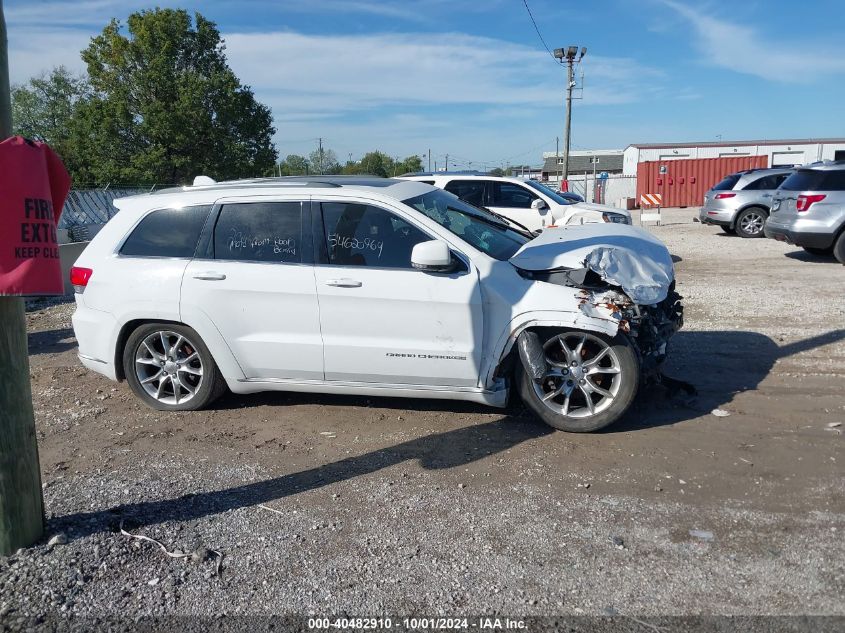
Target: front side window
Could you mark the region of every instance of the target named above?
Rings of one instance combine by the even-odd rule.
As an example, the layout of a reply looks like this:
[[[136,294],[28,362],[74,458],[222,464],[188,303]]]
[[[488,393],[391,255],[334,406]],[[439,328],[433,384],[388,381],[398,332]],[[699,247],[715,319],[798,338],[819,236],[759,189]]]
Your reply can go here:
[[[531,238],[512,229],[496,216],[471,206],[450,193],[440,190],[436,190],[402,201],[407,205],[424,214],[478,250],[496,259],[504,261],[513,256]]]
[[[777,188],[777,176],[772,175],[768,176],[765,176],[751,182],[742,189],[746,190],[768,190]]]
[[[454,194],[459,198],[477,207],[485,206],[484,197],[484,189],[485,185],[484,181],[478,180],[452,180],[443,188],[447,191]]]
[[[433,239],[395,214],[381,208],[359,203],[347,203],[323,202],[322,207],[329,261],[331,265],[394,268],[411,268],[411,253],[414,246],[419,243]]]
[[[539,191],[556,202],[558,204],[567,205],[580,201],[572,197],[565,197],[554,191],[554,190],[543,184],[534,180],[527,180],[526,185],[534,189]],[[573,196],[578,194],[569,194]]]
[[[144,217],[132,232],[121,247],[120,254],[126,256],[188,258],[193,257],[200,234],[212,207],[208,205],[179,208],[161,209],[153,211]]]
[[[522,208],[527,209],[531,207],[532,201],[538,198],[538,196],[519,184],[506,182],[495,182],[490,185],[492,185],[491,207],[514,208]]]
[[[257,202],[249,203],[226,204],[221,208],[214,232],[214,259],[254,262],[298,263],[302,261],[301,247],[302,239],[302,204],[298,202]]]

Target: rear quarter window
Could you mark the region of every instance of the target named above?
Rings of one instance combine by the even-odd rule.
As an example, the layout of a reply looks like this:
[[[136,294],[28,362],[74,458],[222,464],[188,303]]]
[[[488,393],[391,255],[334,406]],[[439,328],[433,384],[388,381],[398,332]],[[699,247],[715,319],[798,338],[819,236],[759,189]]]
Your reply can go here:
[[[724,178],[718,183],[712,187],[712,190],[719,191],[732,190],[740,178],[740,174],[732,174]]]
[[[211,210],[211,205],[203,205],[176,209],[172,208],[155,210],[147,214],[133,230],[120,249],[120,254],[125,256],[189,258],[193,257],[201,231]]]

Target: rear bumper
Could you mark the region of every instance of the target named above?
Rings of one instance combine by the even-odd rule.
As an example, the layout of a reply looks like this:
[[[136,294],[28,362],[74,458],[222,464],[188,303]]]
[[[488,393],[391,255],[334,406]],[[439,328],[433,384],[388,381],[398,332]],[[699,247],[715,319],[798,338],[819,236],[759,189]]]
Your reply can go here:
[[[76,298],[77,306],[72,318],[73,330],[79,346],[79,357],[84,367],[117,381],[116,370],[114,362],[116,337],[119,329],[116,321],[110,313],[92,309],[87,307],[78,294]]]
[[[802,230],[800,219],[790,222],[778,222],[770,216],[764,227],[764,234],[768,238],[802,247],[825,249],[832,247],[835,241],[836,233],[820,232],[816,230]]]
[[[709,224],[721,226],[732,227],[734,223],[736,213],[732,210],[709,208],[705,206],[700,209],[699,214],[699,221],[704,224]]]

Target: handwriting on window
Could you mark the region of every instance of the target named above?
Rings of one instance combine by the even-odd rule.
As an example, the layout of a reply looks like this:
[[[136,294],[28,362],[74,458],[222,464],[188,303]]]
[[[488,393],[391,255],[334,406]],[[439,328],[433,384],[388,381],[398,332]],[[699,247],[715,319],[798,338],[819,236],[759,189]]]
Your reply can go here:
[[[237,229],[231,229],[228,244],[230,252],[240,253],[247,249],[253,251],[267,247],[272,246],[274,255],[291,256],[296,256],[296,240],[291,237],[269,236],[256,236],[247,234]]]
[[[328,235],[330,249],[338,248],[375,253],[377,258],[381,258],[384,244],[383,240],[378,240],[374,238],[359,238],[352,236],[346,236],[333,233]]]

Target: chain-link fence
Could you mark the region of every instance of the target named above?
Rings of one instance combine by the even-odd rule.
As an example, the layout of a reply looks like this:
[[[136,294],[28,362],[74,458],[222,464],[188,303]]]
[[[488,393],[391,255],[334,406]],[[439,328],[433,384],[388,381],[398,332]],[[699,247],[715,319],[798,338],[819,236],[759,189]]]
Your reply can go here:
[[[66,199],[58,225],[60,242],[72,242],[87,241],[110,219],[119,211],[112,204],[116,198],[148,193],[150,188],[110,188],[107,189],[72,190]]]

